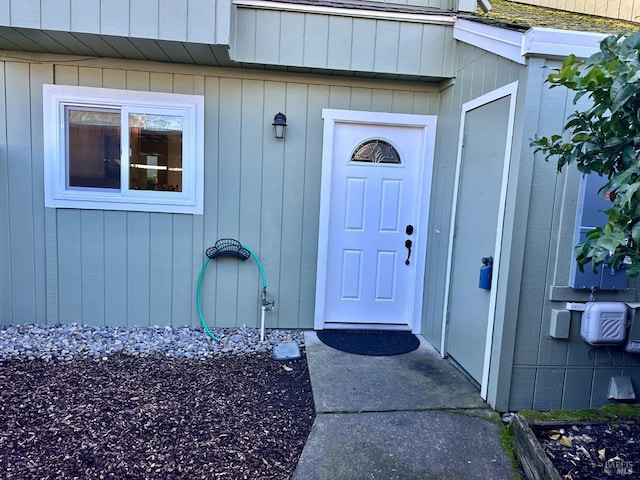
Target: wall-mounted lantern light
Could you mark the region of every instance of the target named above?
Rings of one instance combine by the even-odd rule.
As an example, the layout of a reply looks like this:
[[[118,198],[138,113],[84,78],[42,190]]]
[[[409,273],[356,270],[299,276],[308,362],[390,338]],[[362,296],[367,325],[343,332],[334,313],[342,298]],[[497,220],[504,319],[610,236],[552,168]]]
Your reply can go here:
[[[274,120],[273,124],[274,128],[275,138],[279,139],[283,139],[285,136],[285,132],[287,125],[286,121],[286,117],[283,113],[279,112],[274,116]]]

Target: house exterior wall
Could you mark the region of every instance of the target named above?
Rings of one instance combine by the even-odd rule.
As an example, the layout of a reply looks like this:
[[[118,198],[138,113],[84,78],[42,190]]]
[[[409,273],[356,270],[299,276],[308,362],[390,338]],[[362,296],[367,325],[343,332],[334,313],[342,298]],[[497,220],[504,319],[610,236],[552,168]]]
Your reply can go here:
[[[346,71],[365,72],[369,75],[410,75],[418,77],[449,78],[453,75],[453,18],[447,18],[445,24],[433,24],[424,22],[344,16],[315,13],[239,7],[237,11],[234,37],[230,54],[232,59],[240,63],[261,64]]]
[[[528,224],[517,313],[517,329],[515,338],[509,409],[535,408],[541,410],[556,408],[578,409],[606,404],[610,377],[624,375],[631,377],[637,391],[640,385],[640,355],[627,353],[621,348],[594,348],[580,338],[580,312],[571,313],[570,339],[553,339],[548,333],[552,309],[563,309],[567,301],[584,302],[588,300],[588,292],[576,291],[569,288],[569,273],[572,261],[572,248],[580,175],[573,165],[558,175],[555,163],[534,158],[528,212]],[[543,83],[548,71],[545,67],[559,67],[559,62],[537,60],[530,63],[528,100],[545,107],[528,111],[529,128],[523,137],[522,159],[533,160],[533,153],[527,142],[535,132],[544,135],[560,132],[567,116],[577,108],[572,103],[573,95],[564,89],[550,89]],[[639,280],[630,278],[628,290],[620,292],[597,292],[597,301],[637,301]]]
[[[527,108],[534,108],[526,103],[527,67],[463,42],[456,44],[456,57],[457,75],[454,83],[442,93],[436,147],[436,158],[439,165],[434,168],[434,187],[432,193],[432,203],[444,208],[432,209],[430,222],[432,233],[427,260],[427,274],[423,320],[423,334],[436,348],[440,349],[442,336],[443,314],[446,310],[444,295],[449,238],[452,216],[452,207],[461,113],[463,104],[513,82],[518,82],[511,162],[509,173],[500,266],[500,271],[496,272],[499,279],[487,394],[487,402],[498,410],[507,410],[511,381],[511,371],[516,319],[512,312],[517,308],[522,259],[527,228],[528,193],[532,165],[520,157],[524,120]],[[455,135],[446,134],[453,131]]]
[[[445,274],[458,137],[444,133],[460,130],[460,110],[464,103],[511,82],[518,81],[516,114],[498,288],[487,401],[498,411],[525,409],[582,408],[607,404],[608,385],[611,376],[630,375],[637,390],[640,386],[640,356],[625,353],[621,348],[594,348],[580,338],[580,312],[571,313],[571,337],[566,340],[553,339],[549,334],[552,309],[564,309],[566,301],[586,302],[589,293],[568,288],[572,256],[572,246],[580,175],[572,166],[559,175],[555,165],[535,157],[529,143],[535,132],[542,135],[559,132],[567,116],[575,109],[571,96],[559,89],[550,90],[544,82],[549,68],[557,67],[560,63],[532,58],[525,67],[466,44],[457,44],[456,49],[456,81],[443,91],[440,104],[432,196],[432,204],[440,207],[431,210],[429,246],[427,258],[422,334],[439,350],[441,340]],[[626,292],[598,292],[598,301],[637,301],[638,281],[632,279]]]
[[[315,69],[369,77],[384,75],[388,80],[410,75],[415,80],[431,81],[452,76],[453,12],[434,7],[418,8],[412,5],[381,2],[380,8],[367,3],[367,9],[325,7],[307,4],[251,0],[189,1],[169,2],[162,0],[92,0],[85,2],[70,0],[29,0],[23,3],[7,1],[0,9],[0,49],[7,50],[146,60],[176,63],[239,67],[245,66],[309,72]]]
[[[96,325],[199,325],[195,296],[196,280],[205,259],[204,251],[220,237],[236,238],[257,252],[265,268],[269,293],[277,308],[267,314],[267,328],[313,328],[322,146],[322,108],[438,115],[421,333],[437,348],[441,347],[447,260],[461,110],[464,103],[517,80],[517,105],[504,227],[488,391],[488,402],[498,410],[577,408],[604,404],[610,376],[629,374],[640,388],[640,358],[614,349],[593,349],[579,338],[580,315],[572,314],[570,339],[557,341],[548,335],[551,312],[569,301],[586,301],[586,294],[567,288],[579,177],[572,168],[558,176],[555,165],[533,158],[529,137],[559,131],[572,106],[567,93],[544,85],[545,67],[558,65],[531,57],[524,66],[463,42],[455,42],[449,26],[294,12],[238,8],[236,23],[230,11],[211,13],[211,2],[189,0],[187,17],[177,11],[179,23],[163,24],[180,2],[119,1],[112,4],[115,10],[95,15],[104,2],[11,0],[0,5],[0,25],[46,35],[67,29],[88,33],[84,40],[99,43],[108,36],[108,49],[131,36],[174,41],[164,45],[181,49],[185,42],[229,43],[239,65],[259,68],[240,69],[4,51],[0,63],[0,223],[0,324],[75,322]],[[49,83],[146,91],[197,94],[205,97],[205,203],[203,215],[44,208],[42,85]],[[203,284],[203,310],[210,327],[258,326],[260,279],[256,264],[225,258],[210,263]],[[273,139],[271,122],[278,111],[286,112],[289,125],[285,142]],[[629,290],[618,294],[598,293],[598,300],[637,301],[640,283],[633,281]],[[233,8],[226,2],[215,2],[216,8]],[[224,16],[223,27],[210,29]],[[307,74],[319,68],[325,75]],[[306,43],[284,41],[304,38]]]
[[[558,9],[573,12],[637,22],[640,15],[640,1],[636,0],[609,0],[605,1],[599,0],[510,0],[515,2]]]
[[[458,132],[460,127],[462,104],[521,78],[525,71],[524,67],[499,56],[459,41],[455,51],[456,77],[454,82],[442,92],[437,129],[433,187],[431,197],[431,205],[438,206],[431,209],[429,245],[427,257],[424,304],[422,333],[436,348],[440,349],[442,332],[442,313],[444,309],[444,296],[448,249],[458,144]]]
[[[36,0],[5,0],[0,3],[0,25],[20,28],[140,38],[215,44],[229,44],[231,18],[231,0]]]
[[[34,56],[33,62],[3,60],[0,78],[7,101],[1,104],[0,125],[4,157],[0,163],[0,191],[3,195],[0,240],[0,323],[77,323],[100,325],[199,325],[195,301],[196,280],[205,259],[204,250],[221,237],[237,238],[256,252],[266,271],[269,294],[276,300],[276,309],[267,314],[266,328],[313,328],[322,136],[321,108],[331,108],[425,114],[437,114],[439,95],[432,85],[200,67],[176,66],[144,62]],[[205,96],[205,203],[203,216],[192,215],[43,208],[42,84],[54,82],[58,84],[197,94]],[[224,258],[210,262],[202,287],[204,315],[210,326],[258,325],[260,278],[256,264]],[[276,112],[286,112],[289,125],[285,142],[274,140],[271,123]]]

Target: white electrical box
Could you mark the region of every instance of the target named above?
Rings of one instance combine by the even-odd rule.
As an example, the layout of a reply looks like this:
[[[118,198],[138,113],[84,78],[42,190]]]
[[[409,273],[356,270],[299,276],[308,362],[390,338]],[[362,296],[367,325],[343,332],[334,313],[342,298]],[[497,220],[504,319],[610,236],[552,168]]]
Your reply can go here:
[[[581,326],[581,335],[584,341],[595,346],[610,346],[623,344],[626,336],[627,308],[625,304],[621,302],[587,302],[585,305],[585,310],[582,315]]]

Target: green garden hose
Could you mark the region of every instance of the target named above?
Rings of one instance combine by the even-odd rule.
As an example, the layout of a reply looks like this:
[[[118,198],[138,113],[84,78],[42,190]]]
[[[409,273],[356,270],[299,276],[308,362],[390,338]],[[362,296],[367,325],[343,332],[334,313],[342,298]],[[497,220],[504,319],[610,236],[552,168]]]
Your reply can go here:
[[[218,341],[220,340],[208,327],[205,321],[201,306],[201,285],[203,276],[206,269],[211,259],[207,258],[200,272],[199,278],[198,278],[196,295],[197,307],[198,312],[201,323],[205,331],[213,340]]]
[[[266,290],[267,286],[266,277],[263,267],[259,259],[255,253],[248,247],[244,245],[241,246],[248,251],[251,255],[255,261],[258,266],[261,276],[263,286],[263,290]]]
[[[224,239],[217,242],[216,246],[221,242],[228,242],[216,249],[216,247],[212,247],[216,253],[213,257],[209,257],[209,248],[207,252],[207,258],[202,267],[197,281],[196,298],[197,308],[200,321],[205,331],[213,340],[218,341],[220,340],[208,327],[204,318],[201,305],[201,286],[204,273],[208,265],[212,258],[216,258],[217,255],[232,254],[243,260],[247,258],[239,256],[236,250],[227,252],[225,249],[236,248],[239,246],[247,251],[257,264],[261,275],[263,290],[263,305],[266,301],[266,290],[267,286],[266,277],[262,264],[256,254],[249,248],[243,245],[239,245],[238,241],[232,241],[231,245],[229,245],[229,239]]]

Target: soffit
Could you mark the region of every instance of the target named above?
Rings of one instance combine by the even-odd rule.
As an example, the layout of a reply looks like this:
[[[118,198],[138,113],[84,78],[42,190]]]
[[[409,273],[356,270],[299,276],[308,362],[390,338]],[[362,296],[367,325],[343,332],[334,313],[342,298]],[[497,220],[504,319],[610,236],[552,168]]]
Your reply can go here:
[[[212,45],[187,42],[160,40],[70,32],[9,27],[0,27],[0,50],[6,50],[44,53],[66,54],[95,57],[146,60],[173,63],[211,65],[216,66],[229,66],[234,65],[229,58],[228,47],[223,45]]]
[[[222,45],[215,45],[102,35],[41,30],[10,27],[0,27],[0,50],[20,52],[45,53],[67,55],[77,55],[83,57],[149,61],[166,63],[223,67],[243,68],[253,71],[289,72],[301,74],[328,75],[344,78],[385,80],[390,81],[417,82],[437,84],[443,79],[428,76],[395,74],[316,68],[293,67],[289,66],[235,62],[230,59],[228,46]]]

